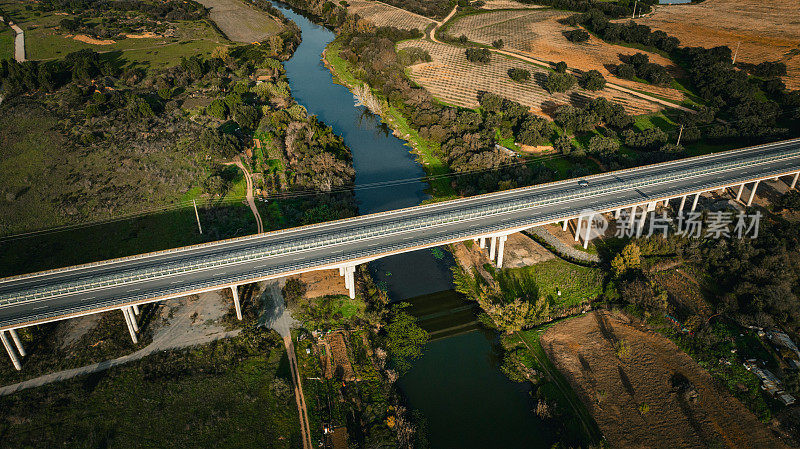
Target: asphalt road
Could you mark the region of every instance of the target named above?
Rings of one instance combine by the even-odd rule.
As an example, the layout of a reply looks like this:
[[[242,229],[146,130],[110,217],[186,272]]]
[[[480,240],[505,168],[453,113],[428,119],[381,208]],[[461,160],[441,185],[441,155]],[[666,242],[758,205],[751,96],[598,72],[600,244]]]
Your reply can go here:
[[[579,215],[585,210],[603,211],[721,187],[727,185],[800,171],[800,139],[582,178],[589,186],[581,186],[576,179],[331,222],[75,267],[0,279],[0,329],[19,327],[188,293],[195,290],[250,282],[318,268],[331,267],[351,261],[361,261],[503,231],[514,231]],[[732,164],[739,166],[719,168],[719,164]]]

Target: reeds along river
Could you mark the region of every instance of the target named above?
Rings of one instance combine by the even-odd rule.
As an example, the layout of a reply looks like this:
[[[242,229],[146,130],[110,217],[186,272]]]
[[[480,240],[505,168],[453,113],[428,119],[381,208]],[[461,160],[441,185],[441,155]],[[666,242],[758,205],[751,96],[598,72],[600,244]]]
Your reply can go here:
[[[432,337],[424,355],[398,383],[412,409],[421,412],[431,448],[550,448],[554,441],[552,433],[532,412],[528,385],[511,383],[500,371],[495,334],[482,329],[475,321],[475,309],[453,291],[450,253],[440,250],[424,250],[386,258],[370,263],[370,270],[378,283],[387,290],[392,301],[406,301],[412,304],[411,312],[415,314]],[[418,180],[426,175],[404,142],[387,132],[380,119],[361,106],[355,106],[353,94],[345,87],[333,83],[331,74],[322,61],[322,51],[335,37],[334,33],[277,2],[276,7],[301,28],[302,42],[291,59],[284,63],[293,95],[297,101],[341,136],[352,152],[355,171],[356,197],[360,213],[365,214],[418,205],[427,198],[425,182]],[[382,183],[404,180],[386,187]]]

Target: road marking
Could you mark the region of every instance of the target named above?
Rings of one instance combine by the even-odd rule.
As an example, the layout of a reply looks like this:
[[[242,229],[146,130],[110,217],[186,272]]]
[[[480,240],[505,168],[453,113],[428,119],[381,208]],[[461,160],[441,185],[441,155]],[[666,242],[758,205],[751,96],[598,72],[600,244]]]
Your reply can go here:
[[[130,289],[132,290],[127,290],[127,292],[135,292],[140,290],[142,289]]]
[[[49,306],[40,306],[38,307],[34,307],[33,310],[35,310],[44,309],[48,307]]]

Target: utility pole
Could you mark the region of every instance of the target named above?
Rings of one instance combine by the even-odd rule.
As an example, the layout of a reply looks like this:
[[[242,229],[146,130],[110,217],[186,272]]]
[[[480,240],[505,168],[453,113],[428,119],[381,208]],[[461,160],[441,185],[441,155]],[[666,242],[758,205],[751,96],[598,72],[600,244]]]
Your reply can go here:
[[[635,17],[636,12],[636,8],[638,4],[638,0],[636,0],[634,6],[632,15],[631,19],[634,19]]]
[[[738,40],[737,45],[736,50],[735,50],[732,62],[733,65],[735,65],[738,53],[739,47],[741,42],[739,41]]]
[[[682,133],[684,126],[682,123],[680,126],[679,134],[677,140],[676,146],[678,146],[680,145],[680,141],[681,139]]]
[[[199,215],[198,210],[196,205],[196,201],[193,199],[194,210],[195,212],[199,233],[201,234],[203,233],[201,225],[199,218]]]

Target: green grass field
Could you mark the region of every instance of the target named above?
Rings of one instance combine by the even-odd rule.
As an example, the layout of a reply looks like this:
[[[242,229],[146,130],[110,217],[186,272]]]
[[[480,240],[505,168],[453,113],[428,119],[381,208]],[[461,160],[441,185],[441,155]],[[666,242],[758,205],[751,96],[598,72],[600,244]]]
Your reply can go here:
[[[109,45],[92,44],[76,40],[58,26],[59,22],[68,16],[55,14],[54,12],[41,12],[24,9],[20,3],[6,0],[0,0],[0,8],[10,13],[25,31],[27,58],[33,60],[45,60],[61,58],[72,52],[84,49],[90,49],[107,54],[111,57],[152,67],[163,67],[177,64],[181,57],[188,57],[193,55],[208,56],[217,47],[231,43],[206,21],[176,21],[177,28],[174,37],[136,38],[128,38]]]
[[[185,350],[168,351],[106,371],[20,392],[0,399],[0,432],[3,436],[3,447],[68,447],[193,448],[204,447],[227,448],[294,448],[300,446],[298,415],[288,375],[288,362],[283,348],[265,336],[246,331],[242,335]],[[274,383],[286,385],[284,389],[271,388]]]
[[[600,268],[586,267],[570,263],[561,259],[556,258],[525,267],[508,269],[510,273],[532,277],[539,290],[539,296],[553,297],[558,307],[568,307],[581,304],[590,299],[594,299],[602,293],[603,277],[603,272]],[[560,297],[558,291],[562,292]]]
[[[0,60],[7,59],[12,59],[14,56],[14,42],[15,34],[13,30],[7,25],[3,23],[0,23]]]

